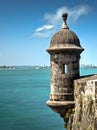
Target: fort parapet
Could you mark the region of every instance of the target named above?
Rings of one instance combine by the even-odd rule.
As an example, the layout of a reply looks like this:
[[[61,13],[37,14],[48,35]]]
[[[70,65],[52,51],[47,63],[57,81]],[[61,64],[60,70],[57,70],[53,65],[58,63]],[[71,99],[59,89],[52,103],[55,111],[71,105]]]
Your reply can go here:
[[[89,76],[81,77],[81,78],[74,81],[74,92],[75,106],[70,117],[69,116],[69,121],[67,126],[67,130],[97,130],[97,75],[91,75],[93,76]]]

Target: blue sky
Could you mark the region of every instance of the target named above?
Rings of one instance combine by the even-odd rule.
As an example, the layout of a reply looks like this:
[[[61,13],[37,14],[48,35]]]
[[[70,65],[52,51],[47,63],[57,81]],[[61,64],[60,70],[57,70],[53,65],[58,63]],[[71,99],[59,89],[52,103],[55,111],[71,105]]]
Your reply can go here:
[[[82,47],[86,49],[85,50],[81,55],[81,64],[90,64],[97,65],[96,52],[97,54],[97,4],[96,0],[47,0],[49,1],[43,0],[0,0],[0,65],[49,65],[49,54],[44,50],[49,47],[51,37],[61,28],[62,22],[61,13],[66,12],[69,14],[68,23],[69,28],[77,34],[80,40]]]

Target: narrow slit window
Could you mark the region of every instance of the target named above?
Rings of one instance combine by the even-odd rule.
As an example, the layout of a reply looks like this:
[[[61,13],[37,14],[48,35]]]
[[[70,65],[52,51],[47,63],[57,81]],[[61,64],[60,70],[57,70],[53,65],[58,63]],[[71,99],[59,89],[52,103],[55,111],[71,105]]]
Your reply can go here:
[[[68,67],[65,63],[63,66],[63,71],[65,74],[68,73]]]

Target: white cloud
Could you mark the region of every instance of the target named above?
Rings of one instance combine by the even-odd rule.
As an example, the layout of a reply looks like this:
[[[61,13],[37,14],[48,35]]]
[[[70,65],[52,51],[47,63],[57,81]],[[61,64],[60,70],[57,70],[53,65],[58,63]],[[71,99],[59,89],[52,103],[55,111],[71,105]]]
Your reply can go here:
[[[43,25],[43,26],[36,29],[36,33],[37,32],[45,30],[50,30],[54,28],[54,26],[52,25]]]
[[[89,7],[91,6],[85,5],[81,6],[78,6],[73,8],[69,10],[69,20],[70,24],[71,22],[75,23],[81,16],[86,15],[90,12],[91,8]]]
[[[33,34],[34,37],[49,37],[54,28],[54,26],[52,25],[44,25],[36,29],[34,33]]]
[[[77,22],[80,17],[89,13],[90,9],[90,6],[86,5],[80,5],[82,6],[77,6],[73,8],[69,8],[65,6],[61,7],[58,9],[57,10],[55,13],[49,14],[51,13],[47,13],[44,15],[44,19],[46,23],[46,24],[36,29],[34,33],[33,34],[34,37],[49,37],[53,30],[55,30],[55,29],[59,24],[59,26],[62,25],[62,20],[61,16],[62,18],[62,13],[67,12],[69,16],[68,21],[69,23],[73,23]]]
[[[45,31],[41,32],[43,31],[40,32],[40,31],[33,33],[33,36],[36,37],[44,37],[45,38],[50,36],[51,33],[52,32],[47,30],[45,33]]]

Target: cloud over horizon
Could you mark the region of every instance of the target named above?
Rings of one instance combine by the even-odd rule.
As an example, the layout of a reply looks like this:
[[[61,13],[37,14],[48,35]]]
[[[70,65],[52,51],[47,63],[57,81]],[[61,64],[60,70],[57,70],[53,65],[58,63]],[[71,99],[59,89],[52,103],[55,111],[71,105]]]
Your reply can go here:
[[[68,6],[63,6],[58,9],[57,9],[55,13],[46,13],[44,16],[44,20],[46,24],[40,27],[38,27],[32,35],[34,37],[49,37],[52,32],[54,32],[54,30],[55,30],[57,26],[61,26],[63,21],[62,20],[62,13],[67,12],[69,14],[68,21],[70,24],[75,23],[76,23],[81,16],[86,15],[90,12],[91,9],[89,5],[80,5],[82,6],[78,6],[71,8],[66,7]]]

